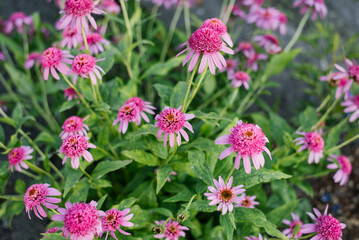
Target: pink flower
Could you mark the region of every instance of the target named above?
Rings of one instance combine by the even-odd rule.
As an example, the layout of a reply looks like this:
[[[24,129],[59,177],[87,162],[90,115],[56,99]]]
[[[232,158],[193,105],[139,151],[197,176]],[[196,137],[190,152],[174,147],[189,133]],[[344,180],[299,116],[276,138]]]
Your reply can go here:
[[[298,150],[298,152],[300,152],[307,148],[310,152],[308,160],[308,164],[310,164],[314,161],[317,165],[319,162],[320,158],[324,157],[323,156],[324,141],[320,134],[316,132],[296,132],[296,133],[304,136],[305,137],[300,137],[295,139],[293,142],[296,142],[296,145],[302,145]]]
[[[66,138],[70,135],[76,134],[84,136],[87,136],[87,131],[89,131],[89,127],[85,124],[82,122],[88,118],[89,117],[87,117],[83,119],[79,117],[75,116],[70,116],[72,117],[67,118],[62,126],[63,131],[60,134],[61,139],[65,139]]]
[[[349,79],[347,74],[344,74],[340,72],[331,73],[331,72],[327,75],[329,76],[324,76],[320,77],[321,82],[322,81],[326,81],[332,86],[336,86],[337,88],[335,94],[335,98],[337,99],[343,94],[346,96],[344,97],[348,97],[348,93],[350,90],[351,86],[353,82],[353,79]]]
[[[359,116],[359,95],[355,95],[357,96],[349,96],[345,101],[340,104],[344,107],[345,107],[344,112],[345,113],[354,113],[350,116],[349,121],[350,122],[354,122]]]
[[[18,33],[23,33],[23,29],[24,25],[28,25],[29,26],[33,24],[33,20],[32,16],[26,16],[26,14],[22,12],[13,12],[8,21],[6,21],[5,26],[4,32],[7,34],[10,34],[16,26]]]
[[[63,30],[63,39],[61,42],[61,46],[63,49],[66,45],[68,49],[76,48],[78,44],[82,41],[82,35],[77,32],[76,28],[71,29],[71,27],[68,27]]]
[[[252,5],[261,6],[263,4],[264,0],[242,0],[242,4],[246,6],[254,6]]]
[[[227,71],[227,77],[230,78],[234,75],[234,73],[237,68],[239,64],[239,61],[234,59],[226,59],[226,66],[225,70]]]
[[[245,237],[246,240],[267,240],[267,238],[262,236],[259,232],[258,238],[252,235],[249,237]]]
[[[64,8],[59,12],[66,14],[59,20],[60,24],[58,25],[58,29],[64,29],[68,27],[72,28],[76,27],[78,33],[82,33],[82,26],[85,32],[89,32],[89,26],[87,20],[88,19],[94,29],[97,29],[97,25],[95,19],[91,15],[91,13],[98,14],[103,14],[103,11],[95,7],[99,1],[87,0],[66,0]]]
[[[248,83],[251,79],[249,75],[245,72],[241,71],[238,71],[231,75],[230,75],[229,79],[233,81],[231,83],[232,87],[237,88],[243,85],[247,91],[249,89],[249,85]]]
[[[121,233],[125,235],[129,235],[131,234],[120,229],[121,226],[130,227],[134,226],[134,224],[130,222],[128,222],[133,216],[133,214],[126,215],[130,212],[130,209],[128,208],[121,211],[116,209],[112,209],[108,210],[105,214],[106,215],[101,218],[102,226],[102,232],[100,235],[101,237],[104,232],[107,232],[105,240],[107,240],[107,239],[109,232],[111,232],[111,236],[117,240],[117,239],[114,233],[117,230]]]
[[[71,204],[70,202],[66,202],[65,207],[67,208],[58,208],[57,211],[61,214],[53,215],[52,218],[53,221],[63,221],[64,225],[62,229],[63,233],[61,234],[66,238],[70,237],[71,240],[91,240],[100,235],[102,231],[102,225],[100,220],[100,216],[105,216],[105,213],[96,209],[97,203],[98,202],[92,201],[89,203],[77,203]]]
[[[11,172],[13,172],[13,168],[15,165],[15,169],[19,172],[23,172],[22,171],[21,167],[25,169],[28,169],[28,165],[24,162],[24,160],[28,160],[34,158],[30,155],[33,151],[33,149],[31,147],[27,146],[20,146],[22,147],[15,148],[9,153],[8,157],[9,163],[9,167],[11,170]]]
[[[287,19],[287,16],[283,13],[281,11],[277,10],[279,25],[279,30],[280,34],[284,35],[285,33],[286,35],[286,31],[287,21],[288,23]]]
[[[96,54],[100,53],[104,51],[104,49],[103,45],[109,45],[110,43],[110,42],[104,39],[101,34],[97,33],[91,33],[87,35],[86,36],[86,37],[90,53],[91,54]],[[81,48],[81,50],[84,50],[85,48],[84,44]]]
[[[78,159],[82,156],[84,157],[86,161],[91,162],[93,161],[93,158],[91,154],[87,149],[90,148],[95,148],[97,147],[93,144],[89,143],[88,140],[90,138],[80,135],[76,134],[72,134],[67,137],[63,141],[62,145],[60,148],[59,152],[65,154],[65,156],[63,159],[62,164],[64,164],[68,157],[69,158],[71,159],[71,164],[74,169],[78,168],[80,163]]]
[[[327,8],[324,2],[324,0],[295,0],[294,4],[293,2],[293,7],[300,7],[300,13],[303,14],[310,10],[312,7],[313,9],[312,16],[312,20],[315,20],[317,16],[318,13],[322,19],[326,17],[327,13]]]
[[[50,209],[54,209],[58,208],[58,206],[52,203],[57,203],[61,202],[61,199],[48,196],[60,196],[61,194],[57,189],[53,188],[49,188],[50,184],[34,184],[27,189],[24,196],[25,209],[28,214],[28,215],[31,220],[30,214],[30,210],[33,210],[36,216],[42,220],[42,217],[47,217],[47,215],[41,205],[41,204],[46,207]]]
[[[345,64],[348,70],[345,70],[344,68],[337,64],[334,64],[334,65],[341,73],[341,75],[338,74],[337,78],[340,78],[348,75],[352,78],[359,82],[359,65],[357,65],[355,61],[351,61],[351,60],[345,58]]]
[[[77,99],[78,97],[76,91],[72,88],[71,87],[64,90],[64,97],[67,98],[68,101],[71,101],[73,99]]]
[[[246,56],[248,56],[255,52],[255,50],[253,46],[250,42],[243,41],[242,43],[241,41],[235,50],[235,52],[241,52]]]
[[[338,170],[334,176],[333,178],[335,183],[340,183],[340,186],[342,186],[348,183],[349,177],[350,173],[351,175],[352,167],[351,163],[349,160],[346,156],[339,156],[331,154],[330,157],[332,158],[327,158],[328,162],[329,161],[333,163],[327,165],[327,168],[330,169],[338,169]],[[335,158],[335,162],[334,160]],[[339,167],[338,165],[339,163]]]
[[[323,215],[320,213],[318,209],[314,208],[313,209],[316,216],[314,214],[307,212],[307,214],[317,223],[311,224],[304,224],[302,227],[302,233],[304,234],[311,233],[315,233],[316,231],[316,235],[309,240],[342,240],[342,230],[347,226],[343,223],[341,223],[335,218],[330,214],[329,215],[327,214],[328,206],[328,204]]]
[[[260,35],[255,37],[254,40],[257,43],[262,47],[264,47],[266,51],[270,54],[274,54],[278,53],[282,51],[282,49],[279,45],[279,41],[278,40],[274,35],[267,34],[265,35]]]
[[[251,164],[250,157],[256,170],[264,166],[265,160],[263,154],[264,150],[269,156],[271,159],[271,155],[269,149],[264,146],[269,141],[261,129],[258,125],[252,124],[244,123],[240,120],[237,125],[229,130],[230,134],[224,135],[216,139],[214,143],[219,145],[226,144],[230,144],[231,146],[223,151],[219,157],[220,161],[229,155],[234,152],[238,152],[235,161],[235,167],[238,171],[240,164],[241,157],[243,159],[244,167],[246,172],[249,174],[251,171]]]
[[[200,27],[201,28],[206,28],[206,27],[214,29],[221,38],[231,47],[233,47],[233,43],[229,34],[228,35],[227,27],[220,19],[216,18],[212,18],[204,21]]]
[[[293,213],[291,213],[291,214],[293,221],[288,220],[286,219],[282,221],[285,224],[289,226],[289,228],[285,229],[282,233],[288,237],[286,238],[298,238],[302,236],[303,235],[301,232],[301,228],[303,224],[300,220],[299,216]],[[299,230],[295,236],[293,236],[294,231],[295,227],[299,224],[300,227]]]
[[[41,62],[41,57],[40,53],[36,52],[32,52],[34,53],[30,53],[27,58],[25,62],[24,66],[26,69],[30,69],[31,68],[36,64],[36,66],[39,66]]]
[[[239,198],[237,202],[237,206],[236,204],[235,207],[240,207],[251,208],[255,208],[255,205],[259,205],[259,202],[255,201],[256,196],[250,196],[243,193]]]
[[[175,137],[177,133],[177,143],[179,147],[181,144],[181,134],[188,143],[189,139],[187,134],[183,128],[186,127],[189,131],[193,133],[193,129],[191,124],[187,120],[193,119],[196,116],[193,114],[186,114],[181,111],[182,105],[178,108],[171,108],[167,106],[162,111],[162,112],[154,117],[157,121],[154,126],[160,128],[157,135],[160,141],[163,133],[164,133],[164,139],[163,139],[165,148],[167,145],[167,136],[169,136],[170,147],[174,147],[175,143]]]
[[[239,201],[239,197],[237,197],[237,195],[243,193],[246,189],[242,189],[243,185],[239,185],[235,187],[232,188],[233,178],[233,176],[231,176],[227,184],[225,184],[221,176],[219,176],[219,182],[215,179],[213,179],[216,188],[209,186],[208,189],[211,193],[204,193],[205,197],[206,195],[208,199],[212,201],[208,204],[211,205],[215,205],[219,204],[217,210],[218,211],[222,210],[222,215],[226,214],[226,213],[228,209],[228,213],[233,211],[233,203],[235,203]]]
[[[41,57],[41,61],[44,80],[48,80],[48,77],[50,72],[50,70],[52,75],[55,79],[60,80],[60,78],[57,72],[56,73],[56,69],[63,74],[68,74],[70,70],[68,66],[64,64],[71,64],[72,62],[71,58],[73,58],[73,57],[68,51],[62,50],[58,48],[52,47],[50,47],[42,53]]]
[[[246,14],[241,8],[239,5],[234,5],[232,10],[232,14],[235,16],[239,17],[243,19],[246,19]]]
[[[250,11],[247,16],[247,22],[250,23],[256,23],[256,26],[264,29],[265,30],[271,30],[269,29],[276,30],[279,26],[279,21],[278,10],[272,7],[270,7],[266,9],[258,7],[252,7]]]
[[[91,80],[93,85],[97,85],[97,79],[102,80],[102,77],[100,71],[104,74],[105,74],[104,70],[96,64],[96,62],[104,60],[105,59],[96,59],[96,58],[86,54],[78,54],[74,59],[72,63],[72,67],[71,70],[74,74],[73,78],[73,82],[75,85],[77,76],[79,75],[84,78],[89,78],[89,76]]]
[[[188,71],[192,71],[195,67],[198,61],[200,56],[202,55],[199,68],[198,73],[202,73],[208,64],[210,71],[214,76],[215,72],[215,65],[222,71],[226,66],[226,62],[224,58],[220,53],[220,51],[230,54],[234,54],[233,50],[227,47],[225,43],[222,40],[217,31],[212,28],[206,27],[201,27],[195,31],[184,45],[188,45],[187,48],[180,52],[177,56],[178,56],[190,49],[190,51],[184,60],[182,65],[184,66],[191,59],[189,66]]]
[[[267,58],[268,57],[264,54],[260,54],[254,51],[252,52],[250,52],[246,55],[247,59],[246,68],[252,68],[254,72],[258,70],[258,65],[257,61],[260,60],[266,60]]]
[[[169,219],[165,226],[165,230],[164,233],[154,235],[154,237],[159,239],[164,238],[166,238],[166,240],[178,240],[179,237],[185,237],[185,233],[184,230],[189,230],[189,228],[181,225],[178,222],[171,219]],[[160,223],[164,224],[164,222],[162,222]]]
[[[4,53],[2,52],[0,52],[0,60],[5,62],[6,61],[6,57]]]
[[[48,231],[47,229],[45,233],[55,233],[59,231],[61,229],[58,227],[52,227],[54,228],[49,228]],[[46,238],[46,236],[43,236],[43,238]]]
[[[103,10],[108,13],[115,14],[119,14],[121,10],[120,6],[113,0],[103,0],[98,6],[99,9]]]

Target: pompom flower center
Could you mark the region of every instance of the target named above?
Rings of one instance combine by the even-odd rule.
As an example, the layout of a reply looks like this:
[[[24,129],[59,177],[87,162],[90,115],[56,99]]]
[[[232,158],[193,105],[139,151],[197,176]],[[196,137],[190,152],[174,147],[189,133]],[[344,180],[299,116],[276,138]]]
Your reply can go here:
[[[62,58],[62,52],[61,50],[57,48],[51,47],[44,51],[44,52],[41,57],[41,62],[43,67],[46,68],[50,68],[57,65],[61,62]]]
[[[162,111],[157,120],[159,124],[159,128],[163,131],[167,133],[177,133],[184,126],[185,122],[186,122],[184,113],[183,113],[179,110],[175,108],[167,108]]]
[[[42,184],[36,184],[32,186],[26,191],[26,192],[24,196],[25,203],[27,208],[31,208],[39,203],[40,203],[45,199],[47,192],[47,187]]]
[[[69,118],[65,121],[63,126],[65,131],[68,132],[76,132],[81,130],[83,126],[83,122],[82,118],[75,116]]]
[[[352,170],[352,166],[348,158],[344,156],[341,156],[337,159],[342,169],[346,174],[350,174]]]
[[[103,38],[100,34],[96,33],[93,33],[91,34],[86,37],[87,39],[88,44],[94,44],[100,42]]]
[[[79,157],[82,152],[88,149],[88,142],[86,138],[84,136],[80,135],[69,135],[64,141],[62,145],[63,152],[68,156],[73,157]]]
[[[91,13],[94,9],[94,5],[95,5],[93,0],[66,0],[65,5],[64,11],[69,15],[73,15],[78,17],[85,16]]]
[[[234,195],[230,189],[223,189],[220,194],[220,196],[221,200],[225,202],[229,202],[233,199]]]
[[[172,225],[166,228],[167,235],[168,234],[171,236],[173,236],[177,234],[178,230],[178,226],[177,226],[173,224]]]
[[[118,114],[118,118],[120,118],[122,120],[126,120],[133,121],[135,120],[138,113],[138,109],[135,104],[129,103],[125,103],[119,110]]]
[[[239,71],[240,72],[236,72],[234,78],[237,80],[244,81],[248,81],[249,79],[249,77],[247,73]]]
[[[307,142],[309,151],[310,150],[313,150],[314,152],[318,152],[322,150],[324,146],[324,141],[320,135],[318,133],[314,132],[307,132],[305,136],[305,141]]]
[[[9,157],[9,160],[10,164],[14,165],[22,161],[23,157],[25,153],[23,149],[19,148],[14,148],[10,153],[8,159]]]
[[[194,51],[200,54],[215,53],[220,51],[222,46],[222,41],[218,34],[214,29],[207,27],[202,27],[204,28],[200,28],[193,33],[192,34],[188,40],[189,47]]]
[[[221,35],[227,32],[227,28],[225,24],[219,19],[215,18],[211,18],[213,19],[207,19],[202,25],[202,27],[208,27],[214,29],[220,35]]]
[[[72,70],[78,74],[87,74],[92,71],[95,67],[96,63],[95,58],[89,55],[85,54],[80,54],[74,58],[72,66]]]
[[[324,216],[320,216],[317,221],[317,227],[316,229],[319,235],[324,239],[331,240],[335,240],[339,239],[342,235],[342,229],[340,223],[337,219],[332,216],[328,215],[322,215]]]
[[[115,218],[112,214],[111,214],[107,216],[107,221],[109,222],[113,222]]]

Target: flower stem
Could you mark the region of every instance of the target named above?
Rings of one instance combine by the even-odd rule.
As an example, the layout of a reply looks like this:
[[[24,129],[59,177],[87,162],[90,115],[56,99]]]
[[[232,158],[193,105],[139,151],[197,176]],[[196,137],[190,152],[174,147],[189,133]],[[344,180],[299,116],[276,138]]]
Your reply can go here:
[[[355,135],[355,136],[351,138],[339,145],[331,148],[326,152],[329,154],[330,154],[339,149],[347,145],[355,140],[359,138],[359,134]]]
[[[82,35],[85,47],[86,52],[89,53],[89,51],[87,39],[84,28],[82,25]]]
[[[125,24],[126,26],[129,39],[129,48],[132,45],[133,41],[133,36],[132,29],[128,15],[128,14],[124,0],[120,0],[120,3],[122,11],[124,16]],[[128,54],[128,61],[131,62],[131,57],[132,51],[129,51]]]
[[[4,199],[14,201],[24,201],[23,198],[23,196],[21,195],[0,195],[0,199]]]
[[[199,80],[198,84],[196,85],[192,95],[191,96],[191,97],[186,106],[185,110],[187,110],[190,104],[194,98],[201,84],[204,79],[204,78],[206,75],[208,67],[206,65],[206,67],[202,74],[201,73],[201,78]]]
[[[223,116],[228,108],[232,106],[234,101],[236,98],[238,94],[239,90],[239,88],[236,88],[233,93],[229,102],[228,101],[226,105],[223,109],[220,114],[220,116]]]
[[[300,36],[306,23],[308,20],[311,14],[312,10],[309,10],[303,17],[300,22],[296,31],[292,38],[285,48],[284,51],[285,52],[287,52],[291,50],[291,49],[294,45]]]
[[[227,24],[228,21],[231,13],[232,13],[233,8],[236,0],[230,0],[229,4],[228,4],[227,8],[225,8],[224,12],[223,23],[226,24]]]
[[[185,4],[184,9],[184,19],[185,23],[186,35],[189,36],[191,35],[191,26],[189,13],[189,9],[187,5],[185,3],[184,6]]]
[[[48,172],[47,172],[44,170],[40,168],[28,161],[26,163],[29,167],[31,169],[36,172],[40,174],[47,175],[55,184],[56,182],[53,176]]]
[[[91,84],[94,98],[96,104],[98,107],[99,103],[97,97],[97,95],[94,84],[93,84],[91,80]]]
[[[92,180],[92,176],[88,174],[82,166],[81,162],[79,165],[79,166],[82,172],[91,180]]]
[[[188,81],[188,85],[185,97],[182,105],[183,106],[183,110],[185,113],[186,109],[186,104],[190,91],[193,81],[195,73],[196,73],[198,66],[198,62],[193,70],[191,75]]]
[[[21,174],[22,172],[23,174],[28,176],[36,180],[37,180],[41,177],[36,175],[35,175],[23,169],[22,170]]]
[[[187,212],[192,202],[197,195],[198,194],[194,194],[187,205],[185,209],[185,212]]]
[[[233,173],[235,169],[235,168],[234,164],[233,166],[225,181],[226,185],[229,179]]]
[[[328,116],[331,111],[332,111],[339,101],[340,100],[339,98],[335,100],[332,104],[327,110],[317,123],[312,127],[313,130],[317,128],[318,128],[318,126],[324,122]]]
[[[175,154],[177,150],[178,146],[175,140],[175,146],[173,151],[169,158],[165,161],[165,165],[167,165],[171,159],[172,159]]]

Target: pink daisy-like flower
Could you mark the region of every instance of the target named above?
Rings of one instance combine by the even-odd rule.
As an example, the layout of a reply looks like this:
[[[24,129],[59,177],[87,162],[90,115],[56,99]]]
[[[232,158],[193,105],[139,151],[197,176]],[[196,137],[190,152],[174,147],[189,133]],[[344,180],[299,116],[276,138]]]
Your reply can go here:
[[[69,68],[66,64],[70,64],[72,63],[72,59],[73,57],[68,51],[53,47],[50,47],[42,53],[41,57],[41,61],[44,80],[48,80],[48,77],[50,72],[50,70],[52,75],[55,79],[60,80],[60,78],[56,70],[56,69],[63,74],[69,74],[70,69]]]
[[[99,9],[103,10],[108,13],[115,14],[119,14],[121,10],[120,6],[113,0],[103,0],[98,6]]]
[[[143,119],[147,122],[149,122],[149,120],[146,114],[144,113],[146,112],[153,115],[156,114],[151,110],[155,110],[156,109],[150,102],[144,101],[141,98],[137,97],[132,97],[125,102],[128,103],[132,103],[136,105],[139,109],[140,114]]]
[[[263,4],[264,0],[242,0],[242,4],[246,6],[254,6],[252,5],[261,6]]]
[[[201,28],[206,28],[206,27],[214,29],[223,40],[231,47],[233,47],[233,43],[229,34],[228,35],[227,27],[220,19],[216,18],[212,18],[204,21],[200,27]]]
[[[48,231],[47,229],[45,233],[55,233],[59,231],[61,229],[58,227],[52,227],[54,228],[49,228]],[[46,236],[43,236],[43,238],[46,238]]]
[[[267,60],[267,56],[264,54],[260,54],[254,51],[247,54],[246,55],[247,59],[246,68],[251,68],[255,71],[259,70],[258,69],[258,65],[257,61],[260,60]]]
[[[25,13],[21,12],[14,12],[10,17],[8,21],[6,21],[5,26],[4,32],[7,34],[10,34],[14,29],[15,28],[17,29],[18,33],[23,33],[23,29],[24,25],[28,25],[29,26],[33,24],[33,20],[32,16],[27,16]]]
[[[65,89],[64,92],[64,97],[67,98],[68,101],[71,101],[73,99],[77,99],[78,97],[77,93],[76,92],[73,88],[70,87],[70,88]]]
[[[206,195],[208,199],[212,201],[208,204],[211,205],[215,205],[219,204],[217,210],[218,211],[222,210],[222,215],[226,214],[226,213],[228,209],[228,213],[233,211],[233,203],[234,203],[238,202],[240,198],[236,196],[246,191],[243,189],[243,185],[239,185],[235,187],[232,188],[233,178],[233,176],[230,177],[227,184],[225,184],[221,176],[219,176],[219,182],[215,179],[213,179],[216,188],[209,186],[208,189],[212,193],[204,193],[205,197]]]
[[[340,104],[344,107],[345,107],[344,112],[345,113],[354,113],[350,116],[349,121],[350,122],[354,122],[359,116],[359,95],[355,95],[357,96],[348,96],[346,100]]]
[[[34,53],[29,54],[25,62],[24,66],[26,69],[30,69],[31,68],[36,64],[36,66],[39,66],[41,62],[41,57],[40,53],[36,52],[32,52]]]
[[[72,28],[76,27],[78,33],[82,33],[82,26],[85,32],[89,32],[89,26],[87,20],[88,19],[94,29],[97,29],[97,25],[95,19],[91,15],[91,13],[98,14],[102,14],[105,12],[95,7],[100,1],[86,0],[66,0],[64,8],[59,12],[65,14],[59,21],[58,29],[64,29],[68,27]]]
[[[239,17],[243,19],[246,19],[246,14],[241,8],[241,6],[240,6],[236,4],[236,5],[233,6],[232,13],[233,15]]]
[[[189,230],[189,228],[181,225],[178,222],[171,219],[169,219],[165,226],[165,230],[164,233],[154,235],[154,237],[158,239],[165,238],[167,239],[165,240],[178,240],[180,236],[181,237],[185,237],[185,233],[184,230]],[[164,223],[163,221],[162,225]]]
[[[334,66],[342,73],[337,75],[337,78],[340,78],[348,75],[352,78],[359,82],[359,65],[357,65],[355,61],[352,61],[346,58],[345,59],[345,64],[348,70],[345,70],[344,68],[337,64],[334,64]]]
[[[344,74],[340,72],[331,73],[331,72],[326,76],[321,76],[320,79],[322,81],[326,81],[332,86],[336,86],[337,88],[335,94],[335,98],[337,99],[343,94],[347,97],[350,90],[351,86],[353,82],[353,79],[349,79],[347,74]]]
[[[77,32],[76,28],[71,29],[71,27],[70,27],[63,29],[63,39],[61,42],[61,47],[64,48],[65,46],[69,49],[76,48],[79,43],[81,43],[82,39],[82,35]]]
[[[60,196],[61,192],[54,188],[49,188],[50,184],[34,184],[27,189],[24,196],[25,209],[28,214],[28,215],[31,220],[30,214],[30,210],[33,210],[36,216],[42,220],[42,217],[47,217],[47,215],[41,205],[41,204],[46,207],[50,209],[56,209],[59,207],[53,203],[57,203],[61,202],[61,199],[53,197],[48,197],[51,196]]]
[[[278,10],[277,14],[278,14],[279,27],[279,31],[282,35],[286,34],[287,25],[288,19],[287,21],[287,16],[285,14]]]
[[[187,143],[189,140],[188,134],[183,129],[185,126],[189,131],[193,133],[193,129],[191,124],[187,120],[193,119],[196,116],[193,114],[186,114],[181,111],[182,105],[178,108],[171,108],[167,106],[162,111],[159,115],[158,113],[155,118],[157,121],[154,126],[159,128],[157,135],[160,141],[163,133],[165,134],[163,139],[165,148],[167,145],[167,137],[169,136],[170,147],[174,147],[176,134],[177,134],[177,143],[179,147],[181,144],[181,134]]]
[[[313,8],[312,16],[312,20],[315,20],[317,16],[318,13],[322,19],[326,17],[327,13],[327,8],[325,4],[324,0],[295,0],[294,4],[293,2],[293,7],[300,7],[300,13],[303,14],[304,14],[312,8]]]
[[[250,196],[243,193],[239,198],[237,202],[237,206],[236,204],[235,207],[240,207],[251,208],[255,208],[255,205],[259,205],[259,202],[255,201],[256,197],[257,196]]]
[[[264,29],[265,30],[270,30],[268,29],[276,30],[279,26],[278,10],[272,7],[265,9],[258,7],[252,7],[248,15],[247,16],[247,22],[250,23],[256,23],[256,26]]]
[[[244,238],[247,240],[267,240],[267,238],[262,236],[259,232],[258,238],[252,235],[248,237],[248,236]]]
[[[320,134],[316,132],[296,132],[297,134],[302,135],[305,137],[300,137],[295,139],[293,142],[296,142],[296,145],[302,145],[298,150],[298,152],[300,152],[307,148],[310,152],[308,160],[308,164],[310,164],[314,161],[317,165],[319,162],[320,158],[324,157],[323,156],[324,141]]]
[[[316,216],[308,211],[307,214],[317,223],[311,224],[305,224],[302,226],[302,230],[301,230],[303,234],[314,233],[316,232],[316,235],[309,240],[342,240],[342,230],[347,226],[343,223],[341,223],[335,218],[330,214],[327,214],[328,206],[328,204],[323,215],[320,213],[318,209],[314,208],[313,209]]]
[[[202,55],[199,68],[198,73],[202,73],[208,64],[210,71],[214,76],[215,72],[215,65],[222,71],[226,66],[226,62],[220,51],[230,54],[234,54],[233,50],[227,47],[225,43],[222,40],[217,31],[212,28],[208,27],[202,27],[194,31],[186,43],[182,44],[188,47],[176,55],[178,56],[190,49],[190,51],[186,57],[183,62],[183,66],[190,60],[188,71],[192,71],[195,67],[198,61],[200,56]]]
[[[101,34],[97,33],[89,33],[91,34],[87,34],[86,37],[90,54],[96,54],[100,53],[104,51],[104,49],[103,45],[109,45],[110,43],[109,41],[104,39]],[[84,44],[81,48],[81,50],[84,50],[85,48]]]
[[[104,232],[107,232],[105,240],[107,240],[109,232],[111,233],[111,236],[117,240],[117,239],[114,233],[117,230],[121,233],[125,235],[130,235],[130,233],[124,231],[120,228],[121,226],[130,227],[134,226],[134,224],[128,221],[133,217],[133,214],[129,214],[130,210],[131,209],[127,208],[122,211],[116,209],[112,209],[108,210],[105,214],[106,215],[101,218],[102,226],[102,230],[101,237]]]
[[[22,171],[21,167],[25,169],[28,169],[28,165],[24,162],[24,160],[28,160],[34,158],[30,155],[33,151],[33,149],[31,147],[27,146],[20,146],[22,147],[15,148],[9,153],[8,157],[9,163],[9,167],[11,170],[12,173],[13,171],[13,166],[18,172],[22,172]]]
[[[61,139],[64,139],[70,135],[75,134],[86,136],[87,136],[87,131],[89,131],[89,127],[85,124],[84,125],[84,120],[85,120],[89,117],[87,117],[83,119],[79,117],[75,116],[70,116],[72,117],[67,118],[62,126],[63,131],[60,134]]]
[[[227,70],[227,77],[229,78],[234,75],[235,72],[239,64],[239,61],[234,59],[226,59],[226,65],[227,65],[225,69],[226,72]]]
[[[328,158],[326,159],[332,163],[330,164],[328,164],[327,167],[329,169],[338,169],[333,178],[335,183],[340,183],[340,186],[342,186],[348,183],[349,178],[349,174],[350,176],[352,170],[352,166],[350,160],[345,156],[339,156],[331,154],[330,157],[332,158]],[[338,162],[339,166],[335,163],[334,159]]]
[[[97,147],[93,144],[89,143],[88,140],[90,138],[80,135],[76,134],[72,134],[67,137],[63,141],[62,145],[60,148],[59,152],[65,154],[65,156],[63,159],[62,164],[66,163],[67,158],[71,158],[71,164],[74,169],[78,169],[80,163],[79,159],[82,155],[84,157],[86,161],[91,162],[93,161],[93,158],[91,154],[87,149],[90,148],[95,148]]]
[[[270,54],[274,54],[278,53],[282,51],[282,49],[279,45],[279,41],[278,40],[274,35],[267,34],[265,35],[260,35],[255,37],[254,40],[257,43],[262,47],[264,47],[266,51]]]
[[[103,59],[97,59],[87,54],[80,54],[75,57],[72,63],[72,67],[71,69],[74,74],[73,78],[73,82],[75,85],[77,76],[79,75],[84,78],[90,78],[93,84],[96,85],[97,83],[97,79],[102,80],[102,77],[100,71],[104,74],[105,74],[104,70],[96,64],[96,62],[105,60]]]
[[[253,54],[254,52],[255,54],[255,50],[253,46],[250,42],[243,41],[242,43],[241,41],[235,50],[235,52],[241,52],[246,56],[248,57],[249,56]]]
[[[251,79],[248,73],[242,71],[238,71],[228,77],[230,78],[228,79],[232,80],[231,83],[232,87],[237,88],[243,85],[247,91],[249,88],[249,84],[248,84]]]
[[[240,120],[237,125],[229,130],[230,134],[223,135],[215,140],[215,144],[230,144],[231,146],[223,151],[219,157],[220,161],[229,155],[234,152],[238,152],[235,161],[235,167],[238,171],[240,165],[240,161],[243,157],[243,161],[245,170],[248,174],[251,173],[251,164],[250,157],[256,170],[264,166],[265,160],[263,154],[264,150],[269,156],[271,159],[271,155],[269,149],[264,145],[269,141],[261,129],[258,125],[252,124],[244,123]]]
[[[288,220],[286,219],[282,221],[285,224],[289,226],[290,227],[282,231],[283,234],[287,236],[287,238],[298,238],[302,236],[303,235],[301,232],[301,228],[303,224],[300,220],[299,216],[293,213],[291,213],[291,214],[293,221]],[[295,227],[299,224],[300,227],[299,230],[295,236],[293,236],[294,231]]]
[[[105,216],[105,213],[96,209],[97,203],[98,202],[92,201],[89,203],[77,203],[71,204],[70,202],[66,202],[65,207],[67,208],[58,208],[57,210],[60,214],[53,215],[51,220],[58,221],[63,221],[64,225],[62,229],[62,235],[66,238],[70,237],[71,240],[91,240],[101,235],[102,229],[102,225],[100,220],[100,216]]]

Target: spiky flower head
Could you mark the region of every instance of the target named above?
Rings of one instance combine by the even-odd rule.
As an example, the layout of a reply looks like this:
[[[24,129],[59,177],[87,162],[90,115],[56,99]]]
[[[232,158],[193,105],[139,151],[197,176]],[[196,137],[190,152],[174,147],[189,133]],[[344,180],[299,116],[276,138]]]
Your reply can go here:
[[[69,74],[70,70],[68,66],[65,64],[71,64],[73,56],[67,51],[54,47],[50,47],[43,52],[41,56],[41,61],[44,80],[48,80],[49,73],[51,72],[51,74],[55,79],[60,80],[60,78],[56,70],[60,72],[65,75]]]
[[[8,156],[9,163],[9,167],[11,170],[11,172],[13,172],[13,168],[14,166],[16,170],[20,172],[22,172],[22,171],[21,167],[25,169],[28,169],[28,165],[23,161],[28,160],[34,158],[30,155],[33,151],[33,149],[31,147],[27,146],[23,146],[16,148],[12,149]]]
[[[170,220],[166,223],[164,233],[154,235],[154,237],[159,239],[166,238],[166,240],[178,240],[179,237],[185,237],[185,233],[184,230],[189,230],[189,228],[181,225],[178,222],[171,219],[168,219]]]
[[[308,164],[310,164],[314,161],[317,165],[319,162],[320,158],[324,157],[323,156],[324,141],[320,134],[317,132],[298,132],[296,133],[302,135],[305,137],[300,137],[295,139],[293,142],[296,142],[296,145],[302,145],[298,150],[298,152],[300,152],[307,148],[310,152],[308,160]]]
[[[118,230],[121,233],[125,235],[130,235],[130,233],[126,232],[119,227],[123,226],[126,227],[130,227],[134,226],[134,224],[128,221],[133,217],[133,214],[129,214],[130,210],[129,208],[128,208],[121,211],[117,209],[111,209],[107,211],[106,211],[105,215],[101,219],[103,231],[101,234],[101,237],[104,232],[107,232],[105,240],[108,238],[108,234],[111,233],[111,236],[117,240],[117,239],[114,233]]]
[[[72,63],[72,67],[71,69],[74,74],[73,79],[74,84],[76,84],[76,79],[78,75],[85,78],[89,78],[89,76],[91,80],[93,85],[97,85],[97,79],[102,80],[101,71],[104,75],[105,74],[104,70],[99,66],[95,63],[97,62],[105,60],[103,59],[97,59],[94,57],[90,55],[86,54],[78,54],[74,59]]]

